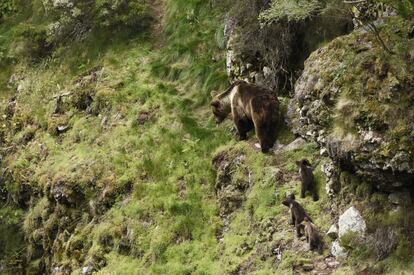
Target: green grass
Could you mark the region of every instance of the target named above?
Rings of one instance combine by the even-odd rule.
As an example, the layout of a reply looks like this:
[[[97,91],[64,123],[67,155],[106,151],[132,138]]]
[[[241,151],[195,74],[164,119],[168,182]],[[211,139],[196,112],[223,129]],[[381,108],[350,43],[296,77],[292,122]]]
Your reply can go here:
[[[4,85],[13,70],[24,79],[13,119],[0,118],[4,146],[12,148],[4,154],[1,164],[9,169],[2,192],[6,192],[11,206],[0,210],[0,220],[6,222],[6,239],[17,226],[25,236],[25,242],[18,233],[5,247],[7,251],[1,255],[31,256],[30,269],[36,272],[44,250],[53,248],[52,261],[78,274],[85,265],[92,264],[99,274],[217,274],[233,272],[251,261],[253,274],[292,273],[292,266],[312,261],[314,254],[304,251],[294,253],[292,249],[293,231],[288,222],[288,209],[281,204],[286,192],[300,193],[295,160],[307,158],[314,164],[319,157],[319,149],[311,142],[292,151],[279,153],[275,156],[261,154],[252,146],[253,134],[248,142],[237,142],[231,132],[232,121],[216,127],[209,108],[210,90],[222,90],[226,85],[222,29],[223,7],[199,0],[167,0],[163,7],[165,13],[163,37],[150,38],[147,34],[134,35],[122,31],[108,40],[108,33],[93,34],[84,41],[75,41],[66,47],[54,49],[52,56],[34,64],[25,62],[7,63],[0,73],[0,85],[6,100],[11,92]],[[223,244],[215,238],[224,225],[214,187],[216,177],[211,161],[216,154],[224,151],[233,157],[244,155],[243,163],[234,169],[231,180],[233,185],[248,180],[250,184],[243,194],[243,204],[229,216],[228,230],[223,233]],[[320,200],[314,203],[309,196],[300,200],[322,231],[326,231],[332,222],[324,189],[324,177],[320,169],[323,160],[314,169]],[[53,114],[55,101],[53,97],[68,90],[73,94],[63,99],[64,114]],[[0,24],[0,51],[12,42],[11,31]],[[275,242],[284,248],[282,264],[274,266],[274,256],[269,252]],[[281,126],[277,139],[284,145],[295,139],[286,126]],[[55,192],[61,192],[69,200],[60,205],[55,202]],[[80,108],[84,95],[94,98],[89,108]],[[29,16],[20,18],[34,24],[41,19]],[[62,125],[70,126],[66,132],[60,134],[55,128]],[[396,253],[396,259],[404,253],[406,247],[402,245]],[[282,99],[282,111],[286,112],[288,100]],[[267,232],[269,223],[277,228],[275,232]],[[24,191],[31,192],[31,200],[24,197]],[[94,71],[98,74],[95,80],[89,80]],[[367,191],[360,189],[361,196]]]
[[[322,8],[322,4],[321,1],[313,0],[310,1],[308,0],[291,1],[287,0],[273,0],[269,9],[266,10],[260,15],[260,19],[264,22],[280,21],[287,20],[288,22],[293,21],[300,21],[310,17],[315,14],[318,10]]]
[[[20,104],[12,124],[16,135],[9,135],[9,143],[18,145],[19,149],[5,160],[6,165],[15,172],[14,181],[8,190],[18,196],[18,185],[30,177],[33,189],[42,192],[63,181],[66,186],[64,192],[70,198],[80,192],[83,196],[80,202],[80,211],[59,209],[41,199],[25,218],[25,231],[32,246],[39,242],[39,237],[45,239],[59,223],[59,212],[68,212],[72,224],[66,229],[75,234],[63,244],[60,235],[56,237],[54,260],[62,263],[74,270],[79,269],[82,262],[99,257],[107,258],[106,271],[124,270],[125,274],[146,270],[157,274],[168,271],[172,274],[195,271],[201,274],[217,273],[213,263],[217,256],[215,232],[219,222],[215,201],[211,196],[211,183],[215,176],[211,168],[211,151],[232,138],[226,131],[215,128],[206,109],[210,88],[222,86],[225,80],[223,62],[210,66],[210,57],[219,46],[203,44],[207,37],[215,35],[214,26],[209,26],[211,31],[195,33],[183,44],[154,51],[147,38],[128,38],[121,35],[108,43],[106,37],[90,37],[86,42],[75,42],[66,52],[56,51],[56,59],[43,61],[42,65],[33,67],[23,64],[25,81],[24,91],[19,97]],[[74,96],[64,99],[66,115],[56,116],[51,113],[54,105],[53,96],[69,89],[77,93],[75,80],[95,67],[102,68],[98,79],[86,86],[86,91],[95,99],[92,106],[100,116],[87,116],[77,108]],[[158,62],[172,69],[182,64],[179,75],[157,77],[153,75],[154,67]],[[24,128],[35,127],[34,138],[24,147],[18,143]],[[68,132],[58,135],[54,128],[66,123],[71,127]],[[151,118],[142,124],[136,122],[142,112],[152,113]],[[208,48],[212,51],[202,56],[197,50],[200,46]],[[104,215],[90,227],[91,215]],[[175,60],[176,64],[162,61],[163,57]],[[169,2],[167,9],[174,9],[175,2]],[[194,3],[200,10],[206,4]],[[107,116],[107,125],[100,124]],[[94,236],[86,241],[82,236]],[[124,236],[124,230],[131,232]],[[42,218],[43,224],[36,223]]]

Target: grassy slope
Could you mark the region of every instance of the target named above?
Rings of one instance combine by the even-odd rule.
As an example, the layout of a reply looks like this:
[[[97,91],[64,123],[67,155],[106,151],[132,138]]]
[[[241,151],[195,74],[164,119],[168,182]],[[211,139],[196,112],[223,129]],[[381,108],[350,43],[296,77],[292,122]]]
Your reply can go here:
[[[282,190],[274,197],[274,178],[261,171],[264,165],[271,171],[273,158],[260,155],[247,143],[242,143],[234,150],[248,154],[247,164],[253,172],[255,184],[250,191],[244,207],[236,213],[228,232],[224,234],[224,246],[216,240],[216,233],[224,223],[218,215],[218,207],[213,188],[215,176],[210,163],[214,153],[234,146],[236,142],[229,130],[231,122],[217,129],[209,113],[208,103],[211,90],[223,88],[226,83],[221,18],[221,11],[211,12],[211,6],[201,1],[166,1],[164,22],[165,38],[116,38],[108,44],[106,40],[97,38],[70,47],[56,59],[48,60],[37,66],[21,65],[15,69],[23,79],[23,91],[18,97],[19,106],[10,126],[20,125],[8,142],[19,147],[6,158],[5,165],[15,172],[13,185],[17,187],[28,180],[34,191],[46,190],[58,182],[63,182],[70,190],[81,189],[85,196],[79,210],[61,210],[43,195],[34,200],[25,218],[23,227],[33,244],[37,238],[46,239],[65,211],[76,218],[68,227],[74,233],[68,238],[61,233],[55,238],[67,240],[54,242],[54,261],[65,264],[75,270],[90,262],[96,263],[96,258],[105,258],[106,264],[99,274],[140,274],[150,272],[157,274],[179,274],[195,272],[199,274],[219,274],[222,270],[233,271],[253,253],[242,255],[234,252],[247,239],[254,241],[261,233],[243,225],[249,213],[253,211],[258,223],[274,215],[283,219],[287,212],[280,204]],[[91,89],[94,96],[93,107],[100,115],[89,115],[77,109],[69,99],[67,113],[60,115],[51,115],[54,104],[53,96],[66,91],[80,92],[75,85],[86,81],[84,89]],[[256,269],[271,272],[271,258],[263,263],[255,263]],[[54,127],[61,124],[70,125],[69,131],[56,137]],[[110,200],[110,210],[102,214],[97,210],[106,200]],[[83,78],[96,69],[99,77],[91,83]],[[136,122],[142,114],[150,114],[148,121]],[[285,168],[291,172],[295,169],[292,159]],[[34,133],[34,138],[22,143],[27,133]],[[283,137],[287,143],[291,139],[286,131]],[[290,271],[291,265],[285,264],[283,268]],[[43,223],[37,224],[39,218]]]
[[[204,1],[168,0],[164,4],[165,14],[164,21],[165,37],[114,38],[110,41],[96,38],[72,46],[58,58],[36,66],[20,65],[14,69],[24,78],[24,88],[18,99],[18,112],[8,126],[14,131],[7,143],[17,146],[4,161],[4,165],[13,171],[14,179],[9,190],[18,190],[19,186],[27,183],[42,195],[30,203],[30,209],[23,218],[21,211],[4,211],[9,223],[14,225],[24,218],[23,227],[31,243],[42,243],[57,224],[64,223],[63,216],[73,217],[67,227],[73,234],[59,233],[54,244],[54,260],[70,267],[78,274],[80,268],[90,262],[98,267],[102,258],[105,262],[98,274],[216,274],[229,273],[251,264],[250,272],[259,274],[292,273],[293,269],[321,258],[307,251],[293,239],[293,231],[288,222],[288,211],[280,203],[286,191],[299,190],[294,160],[306,157],[315,161],[319,150],[309,143],[293,151],[272,157],[260,154],[247,142],[236,143],[230,131],[231,122],[216,129],[209,111],[208,104],[211,89],[222,89],[226,84],[221,18],[223,13]],[[215,153],[228,150],[237,155],[246,154],[245,165],[251,171],[253,186],[247,191],[245,203],[233,215],[228,229],[224,234],[222,243],[216,240],[216,234],[223,225],[214,191],[215,175],[210,162]],[[94,94],[93,108],[99,115],[88,115],[70,103],[65,115],[53,116],[53,96],[65,90],[79,92],[75,85],[97,67],[100,77],[84,86]],[[85,195],[78,209],[60,209],[46,198],[48,187],[62,181],[71,190],[80,189]],[[332,222],[323,189],[324,181],[319,164],[316,174],[322,200],[316,203],[306,197],[305,206],[322,230],[326,231]],[[69,124],[71,130],[56,137],[52,127],[60,123]],[[270,251],[275,244],[285,249],[279,264]],[[269,236],[264,233],[269,220],[278,229]],[[285,144],[293,139],[286,130],[279,137]],[[27,142],[24,137],[33,132],[35,136]],[[2,79],[8,79],[8,73],[2,70]],[[41,217],[42,224],[35,222]],[[6,88],[2,81],[2,92]]]
[[[211,166],[211,153],[215,148],[231,139],[230,133],[217,129],[206,108],[210,90],[225,85],[224,61],[212,64],[211,59],[218,51],[216,35],[221,28],[217,14],[210,13],[203,1],[167,1],[165,8],[168,12],[166,21],[178,24],[167,29],[167,47],[158,50],[147,38],[126,39],[122,37],[109,42],[96,39],[77,45],[73,45],[60,57],[35,66],[22,65],[17,69],[24,80],[24,89],[18,97],[19,105],[11,126],[17,123],[23,124],[8,141],[20,147],[7,157],[4,164],[14,171],[14,186],[18,186],[28,179],[34,190],[45,190],[51,184],[62,181],[70,188],[80,188],[86,195],[85,201],[91,204],[106,192],[115,198],[115,206],[93,223],[87,214],[75,213],[79,219],[74,226],[75,233],[68,242],[68,246],[80,239],[82,250],[88,256],[82,260],[109,252],[107,269],[114,273],[119,268],[128,274],[149,268],[155,273],[182,273],[186,270],[205,270],[210,273],[216,268],[212,262],[216,257],[215,229],[220,225],[210,182],[215,178]],[[90,116],[71,106],[64,115],[52,116],[53,96],[64,90],[75,90],[76,80],[82,80],[82,75],[96,67],[103,68],[97,80],[86,87],[94,91],[94,108],[99,109],[99,116]],[[38,227],[36,219],[43,217],[45,228],[58,222],[55,214],[44,213],[53,208],[47,200],[39,198],[25,217],[24,228],[31,239],[35,238],[32,229]],[[53,257],[75,269],[78,264],[76,257],[59,253],[69,250],[65,247]],[[53,135],[54,126],[60,123],[70,124],[70,131],[57,137]],[[128,256],[118,254],[121,240],[127,242]],[[25,145],[20,140],[29,131],[34,132],[34,138]],[[148,121],[137,122],[140,115],[150,113]],[[46,148],[47,157],[41,157],[40,147]],[[125,228],[129,231],[126,236],[122,235]],[[104,118],[108,121],[107,125],[101,123]],[[105,239],[113,240],[109,246]]]

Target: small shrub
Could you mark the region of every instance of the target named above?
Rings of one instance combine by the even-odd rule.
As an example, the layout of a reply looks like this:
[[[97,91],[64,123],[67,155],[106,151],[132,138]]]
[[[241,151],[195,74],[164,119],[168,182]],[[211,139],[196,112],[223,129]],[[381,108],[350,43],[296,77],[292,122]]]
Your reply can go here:
[[[414,1],[412,0],[377,0],[377,2],[383,3],[388,5],[394,8],[398,13],[398,14],[404,18],[407,18],[413,16],[414,12]]]
[[[135,0],[131,1],[123,0],[96,0],[96,16],[95,21],[97,26],[105,28],[121,27],[132,28],[143,28],[147,27],[150,21],[149,11],[148,13],[149,6],[147,0]]]
[[[287,0],[273,0],[271,4],[270,8],[260,14],[260,20],[265,23],[275,21],[280,21],[284,20],[291,21],[300,21],[305,19],[311,16],[322,7],[320,1],[316,0],[299,0],[295,1]]]
[[[8,15],[9,15],[15,11],[15,6],[13,1],[11,0],[2,0],[0,3],[0,20],[4,17]]]
[[[15,43],[11,49],[11,54],[17,57],[22,57],[34,62],[49,55],[53,49],[53,45],[49,39],[47,33],[46,29],[41,27],[28,24],[22,24],[17,27],[14,35],[15,37]]]
[[[357,233],[350,231],[344,235],[340,238],[340,242],[341,246],[351,253],[352,258],[357,261],[360,260],[370,258],[373,253],[372,249],[367,245],[365,241],[362,241],[361,237],[359,237]]]
[[[394,254],[397,259],[401,261],[406,262],[410,261],[413,257],[413,253],[412,243],[409,241],[404,237],[402,237],[399,241]]]

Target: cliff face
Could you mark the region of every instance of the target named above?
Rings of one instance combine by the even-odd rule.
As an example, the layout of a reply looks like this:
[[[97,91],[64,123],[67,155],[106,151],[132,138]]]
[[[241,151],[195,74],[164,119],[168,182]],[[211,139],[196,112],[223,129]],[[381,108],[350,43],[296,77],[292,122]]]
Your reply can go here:
[[[227,71],[230,78],[237,79],[245,79],[267,87],[275,91],[280,95],[287,95],[293,88],[295,82],[303,69],[304,62],[314,50],[336,37],[352,31],[352,22],[345,6],[339,1],[334,0],[314,6],[310,5],[309,9],[305,9],[307,4],[289,4],[285,0],[280,3],[274,2],[272,7],[268,1],[253,1],[249,4],[244,1],[234,7],[227,14],[225,29],[227,41]]]
[[[311,272],[319,274],[382,273],[398,274],[412,270],[413,216],[412,206],[413,142],[413,39],[412,22],[397,15],[377,22],[382,38],[393,54],[386,54],[371,32],[352,29],[350,16],[340,1],[229,1],[170,0],[162,1],[74,1],[8,1],[0,5],[0,225],[0,274],[291,274]],[[209,105],[211,91],[225,89],[229,79],[246,79],[271,89],[278,95],[286,122],[279,125],[277,143],[270,154],[262,154],[256,145],[257,139],[253,133],[243,143],[235,140],[233,123],[229,120],[219,127],[215,125]],[[324,242],[323,254],[310,251],[305,239],[295,237],[288,210],[282,203],[288,193],[294,193],[317,227]],[[296,161],[304,158],[311,162],[319,198],[315,203],[310,196],[299,198],[300,180]]]
[[[413,100],[413,42],[408,33],[410,24],[396,19],[390,20],[382,25],[382,34],[394,54],[387,54],[375,40],[374,34],[361,30],[356,31],[350,35],[338,38],[327,46],[316,51],[305,63],[305,70],[295,85],[295,96],[289,108],[294,131],[307,138],[315,140],[341,168],[356,172],[360,176],[373,183],[376,188],[388,191],[403,188],[412,188],[414,167],[413,150],[413,112],[410,105]]]

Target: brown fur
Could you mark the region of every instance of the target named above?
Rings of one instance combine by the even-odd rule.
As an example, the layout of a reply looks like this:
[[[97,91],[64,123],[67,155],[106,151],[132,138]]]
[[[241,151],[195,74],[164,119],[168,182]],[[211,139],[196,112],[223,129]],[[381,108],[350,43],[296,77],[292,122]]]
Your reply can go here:
[[[304,209],[299,203],[295,201],[295,196],[296,195],[292,194],[288,196],[282,201],[282,204],[288,207],[289,207],[291,215],[291,222],[295,227],[297,236],[299,237],[302,235],[301,232],[301,224],[304,220],[306,218],[310,221],[312,221],[310,217],[309,217]]]
[[[279,109],[278,101],[276,97],[271,94],[271,92],[258,86],[242,81],[237,81],[224,92],[214,97],[211,103],[214,115],[218,124],[225,120],[230,113],[237,128],[240,140],[246,140],[248,132],[254,128],[257,135],[263,152],[267,152],[274,145],[276,138],[276,131]]]
[[[305,217],[303,222],[302,223],[303,227],[304,225],[304,230],[307,242],[309,243],[310,250],[314,251],[315,250],[316,250],[320,253],[318,254],[322,254],[323,247],[323,243],[318,230],[314,224],[306,217]]]
[[[316,188],[314,177],[312,169],[310,162],[306,159],[303,159],[299,161],[296,161],[296,163],[299,168],[301,180],[301,198],[305,197],[307,191],[311,192],[314,201],[317,201],[319,198],[317,193]]]

